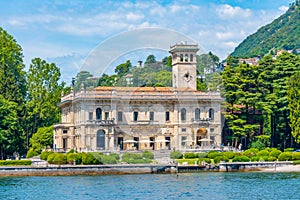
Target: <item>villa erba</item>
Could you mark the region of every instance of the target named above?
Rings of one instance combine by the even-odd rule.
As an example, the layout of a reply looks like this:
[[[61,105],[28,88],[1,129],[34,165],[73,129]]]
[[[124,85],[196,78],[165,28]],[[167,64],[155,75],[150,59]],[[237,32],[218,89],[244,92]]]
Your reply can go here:
[[[170,52],[172,56],[172,87],[108,87],[100,86],[91,90],[85,90],[84,87],[78,92],[71,91],[71,93],[62,97],[59,106],[62,112],[62,122],[54,126],[54,148],[68,150],[73,149],[80,151],[85,151],[116,150],[116,149],[127,150],[133,149],[140,150],[151,149],[155,150],[166,149],[183,149],[197,147],[204,145],[208,145],[221,146],[221,105],[222,99],[219,92],[201,92],[196,90],[196,52],[199,50],[197,45],[183,44],[176,44],[170,47]]]

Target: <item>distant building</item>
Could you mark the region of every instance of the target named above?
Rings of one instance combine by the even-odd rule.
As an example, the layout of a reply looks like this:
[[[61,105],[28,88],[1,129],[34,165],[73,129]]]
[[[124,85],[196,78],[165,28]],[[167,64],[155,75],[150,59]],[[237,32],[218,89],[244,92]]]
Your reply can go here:
[[[259,57],[252,57],[254,58],[249,58],[243,59],[245,58],[240,58],[238,59],[240,64],[241,63],[257,66],[255,65],[258,65]]]
[[[59,106],[62,111],[62,118],[61,123],[54,125],[54,145],[56,149],[62,149],[66,151],[73,149],[80,151],[91,151],[124,149],[137,149],[139,150],[150,149],[158,150],[167,148],[172,149],[180,149],[193,148],[205,145],[221,146],[221,103],[224,99],[221,97],[219,92],[201,92],[196,90],[196,54],[199,45],[177,44],[170,47],[170,52],[172,56],[172,87],[107,87],[101,86],[91,90],[85,90],[83,86],[80,92],[75,93],[73,90],[70,94],[62,97]]]

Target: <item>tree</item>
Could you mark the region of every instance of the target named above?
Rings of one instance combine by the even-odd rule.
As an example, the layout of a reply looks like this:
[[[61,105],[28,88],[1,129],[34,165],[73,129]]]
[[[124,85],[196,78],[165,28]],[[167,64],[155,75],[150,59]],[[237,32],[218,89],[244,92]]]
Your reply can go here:
[[[1,94],[0,96],[0,157],[1,159],[5,159],[8,155],[12,155],[14,152],[25,153],[21,151],[24,150],[23,145],[24,137],[24,133],[22,128],[20,125],[19,120],[17,114],[17,103],[6,100]]]
[[[50,147],[50,149],[53,145],[53,126],[49,126],[47,127],[43,127],[39,128],[37,132],[33,134],[31,140],[30,138],[31,149],[32,151],[38,153],[36,154],[40,154],[42,150],[42,149]]]
[[[60,108],[56,105],[60,102],[61,94],[65,83],[59,83],[60,75],[60,71],[58,67],[53,63],[49,64],[44,60],[39,59],[41,58],[36,58],[32,60],[29,68],[27,82],[28,80],[28,95],[27,112],[27,116],[29,131],[29,136],[37,131],[38,128],[52,125],[60,121]]]
[[[22,50],[21,46],[17,44],[16,40],[4,30],[0,26],[0,94],[7,100],[15,102],[20,106],[24,103],[25,99],[26,91],[26,84],[24,67]]]
[[[146,58],[145,65],[154,64],[158,63],[157,62],[155,56],[151,54],[152,55],[150,55]]]
[[[83,85],[86,89],[89,88],[93,88],[95,87],[97,82],[98,82],[98,79],[92,79],[93,75],[90,72],[86,71],[80,71],[76,76],[76,77],[73,84],[74,84],[74,91],[78,91],[82,89],[82,83]]]
[[[11,109],[7,110],[4,105],[2,112],[2,116],[4,121],[13,121],[17,120],[17,126],[14,122],[10,125],[0,124],[3,134],[13,134],[13,140],[11,136],[6,137],[2,140],[1,155],[2,158],[10,154],[14,153],[14,151],[19,151],[23,149],[22,146],[24,144],[23,137],[23,128],[25,125],[24,117],[26,90],[26,81],[25,79],[26,75],[24,69],[22,49],[21,47],[12,36],[8,34],[5,30],[0,27],[0,95],[6,100],[3,104],[7,105]]]
[[[116,66],[115,70],[115,74],[116,72],[118,76],[121,77],[125,75],[130,72],[132,68],[132,64],[131,64],[130,60],[125,61],[127,62],[121,64],[117,66]]]
[[[292,132],[292,134],[296,142],[296,143],[300,143],[300,72],[298,72],[298,73],[291,77],[288,83],[287,97],[288,101],[288,106],[290,114],[289,116],[290,118],[290,125]]]

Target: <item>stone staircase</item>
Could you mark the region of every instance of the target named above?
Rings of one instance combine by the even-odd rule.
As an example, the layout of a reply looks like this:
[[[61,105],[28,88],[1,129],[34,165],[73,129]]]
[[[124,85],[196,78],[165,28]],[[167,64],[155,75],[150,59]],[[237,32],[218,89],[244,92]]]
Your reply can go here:
[[[170,154],[171,150],[155,150],[157,151],[153,151],[154,155],[154,159],[156,160],[158,164],[171,164],[169,163],[173,160],[171,159],[170,158]]]

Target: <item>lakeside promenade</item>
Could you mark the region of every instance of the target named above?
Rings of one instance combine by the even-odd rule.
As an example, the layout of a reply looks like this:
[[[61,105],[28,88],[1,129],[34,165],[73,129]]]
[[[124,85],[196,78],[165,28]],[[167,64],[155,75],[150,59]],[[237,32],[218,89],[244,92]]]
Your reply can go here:
[[[289,161],[279,161],[274,162],[247,162],[225,163],[221,163],[217,165],[208,165],[204,166],[198,165],[177,165],[176,163],[172,164],[126,164],[102,165],[47,165],[17,166],[12,166],[0,167],[0,176],[56,176],[79,175],[96,175],[119,174],[146,174],[169,173],[173,173],[175,174],[189,172],[226,172],[241,171],[284,172],[300,172],[300,165],[294,165]]]

